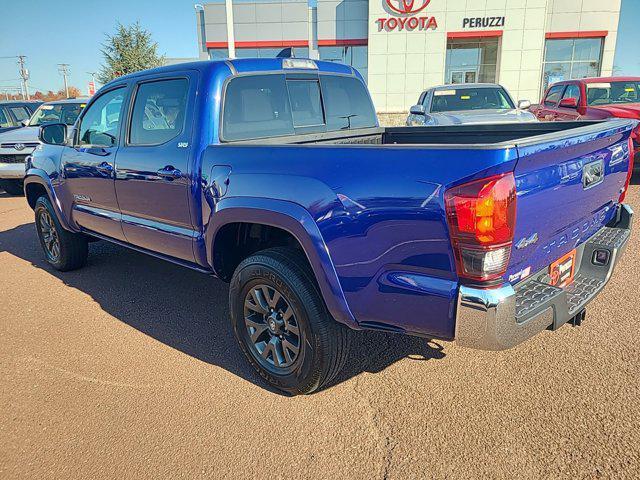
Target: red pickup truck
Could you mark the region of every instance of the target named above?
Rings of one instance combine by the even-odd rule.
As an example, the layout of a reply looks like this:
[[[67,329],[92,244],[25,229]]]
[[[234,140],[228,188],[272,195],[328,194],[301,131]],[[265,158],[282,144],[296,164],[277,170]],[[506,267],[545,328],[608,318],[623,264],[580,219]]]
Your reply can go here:
[[[546,91],[541,104],[530,106],[530,111],[541,121],[559,121],[596,120],[612,118],[623,118],[640,119],[640,77],[602,77],[600,78],[588,78],[569,80],[552,84]],[[633,141],[636,160],[635,165],[636,171],[640,166],[640,125],[634,129]]]

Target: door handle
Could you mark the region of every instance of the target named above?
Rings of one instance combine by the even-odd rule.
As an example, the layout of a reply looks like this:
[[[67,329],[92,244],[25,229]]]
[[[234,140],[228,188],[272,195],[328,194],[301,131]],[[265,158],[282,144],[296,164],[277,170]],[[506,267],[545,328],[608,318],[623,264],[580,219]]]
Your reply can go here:
[[[156,172],[158,176],[169,179],[174,179],[181,178],[182,176],[182,172],[178,169],[175,168],[171,166],[167,166],[162,169],[161,169]]]
[[[102,162],[95,167],[99,172],[107,174],[111,174],[113,171],[113,167],[110,163],[106,162]]]

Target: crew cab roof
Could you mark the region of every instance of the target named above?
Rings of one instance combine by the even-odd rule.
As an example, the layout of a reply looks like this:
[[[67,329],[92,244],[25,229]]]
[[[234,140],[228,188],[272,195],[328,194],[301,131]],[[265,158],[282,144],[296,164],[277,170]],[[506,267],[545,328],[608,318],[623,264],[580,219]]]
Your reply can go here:
[[[551,85],[563,85],[563,84],[579,82],[587,84],[594,83],[624,82],[633,81],[640,81],[640,77],[628,76],[621,76],[617,77],[594,77],[588,78],[572,79],[564,80],[556,82]]]
[[[448,84],[440,85],[433,87],[431,87],[427,90],[436,90],[455,89],[459,89],[482,88],[502,88],[501,85],[493,83],[461,83],[459,84]]]
[[[164,66],[132,73],[119,77],[113,81],[125,80],[145,75],[163,73],[169,74],[173,72],[188,70],[206,71],[220,64],[226,64],[230,66],[239,73],[260,72],[287,71],[283,66],[283,60],[302,60],[300,59],[276,58],[244,58],[246,59],[209,60],[181,63]],[[318,69],[309,69],[309,71],[355,75],[355,70],[350,66],[338,63],[313,60]]]

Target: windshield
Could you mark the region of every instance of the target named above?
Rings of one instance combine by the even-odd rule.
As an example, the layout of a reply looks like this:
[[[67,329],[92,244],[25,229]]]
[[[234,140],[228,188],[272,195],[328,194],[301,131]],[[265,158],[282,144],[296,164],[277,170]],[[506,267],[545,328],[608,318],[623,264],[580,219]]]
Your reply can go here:
[[[82,110],[87,105],[84,103],[67,103],[63,104],[45,104],[40,106],[33,115],[29,123],[29,126],[40,126],[47,123],[64,123],[67,125],[73,125]]]
[[[595,83],[587,84],[587,104],[591,106],[614,104],[635,103],[640,103],[640,81],[616,81],[618,82]]]
[[[457,111],[480,110],[487,109],[511,109],[515,108],[511,100],[502,88],[466,88],[460,89],[434,90],[433,95],[430,112],[435,113]]]

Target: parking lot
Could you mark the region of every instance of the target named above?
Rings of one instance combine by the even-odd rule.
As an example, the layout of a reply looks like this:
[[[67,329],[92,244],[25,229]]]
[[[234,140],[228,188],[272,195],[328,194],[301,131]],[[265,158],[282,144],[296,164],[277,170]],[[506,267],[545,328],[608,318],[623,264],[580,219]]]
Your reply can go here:
[[[24,199],[0,193],[0,436],[0,478],[155,478],[159,477],[276,478],[622,478],[640,478],[640,339],[638,335],[640,304],[637,300],[640,236],[636,227],[624,258],[606,290],[588,308],[586,322],[581,328],[564,327],[555,333],[547,332],[512,350],[496,353],[468,350],[447,342],[372,333],[358,334],[347,368],[332,387],[311,396],[287,397],[271,390],[250,368],[235,343],[227,318],[227,286],[217,280],[105,242],[91,244],[88,268],[64,274],[53,271],[44,261],[34,230],[33,216]],[[627,201],[640,211],[640,188],[636,179]]]

